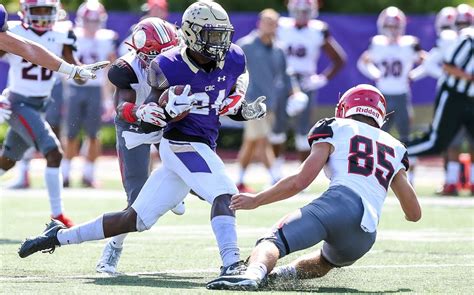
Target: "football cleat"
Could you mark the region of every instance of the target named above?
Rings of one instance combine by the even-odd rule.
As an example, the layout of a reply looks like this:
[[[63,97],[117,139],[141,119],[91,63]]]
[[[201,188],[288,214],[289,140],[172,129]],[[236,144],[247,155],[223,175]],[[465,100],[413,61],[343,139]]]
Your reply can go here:
[[[471,184],[470,188],[471,192],[471,196],[474,196],[474,184]],[[474,172],[470,172],[473,173],[474,173]]]
[[[42,234],[36,237],[31,238],[27,238],[20,246],[18,253],[21,258],[27,257],[36,252],[41,251],[44,253],[48,253],[52,254],[57,246],[60,246],[57,236],[58,231],[62,229],[66,229],[66,226],[59,221],[53,219],[46,227],[46,228]]]
[[[437,191],[436,193],[437,195],[446,196],[457,196],[459,195],[456,184],[444,184],[441,190]]]
[[[60,222],[66,226],[68,228],[69,228],[75,225],[74,224],[72,220],[67,217],[63,214],[59,214],[61,215],[55,216],[57,217],[51,216],[51,218]]]
[[[8,184],[6,188],[9,189],[26,189],[30,188],[29,176],[27,172],[24,177],[20,177],[19,179],[13,181],[12,183]]]
[[[238,189],[240,193],[252,193],[256,192],[254,190],[243,183],[239,183],[238,185],[237,183],[237,189]]]
[[[171,210],[174,214],[179,215],[183,215],[185,212],[185,205],[184,201],[180,203],[172,209]]]
[[[112,242],[110,240],[106,245],[104,249],[101,257],[96,267],[96,271],[99,273],[105,273],[113,275],[118,273],[117,272],[116,270],[123,248],[117,248],[112,246]]]
[[[252,278],[246,275],[225,275],[227,276],[222,276],[206,284],[206,288],[216,290],[234,290],[251,291],[256,291],[259,287],[260,282],[257,278]]]
[[[220,276],[239,275],[240,275],[244,274],[247,268],[247,267],[244,262],[242,260],[225,267],[223,265],[220,269]]]
[[[90,180],[86,178],[82,178],[82,186],[85,188],[97,188],[97,184],[92,180]]]
[[[63,187],[65,188],[69,188],[70,186],[70,182],[68,178],[64,178],[63,183]]]

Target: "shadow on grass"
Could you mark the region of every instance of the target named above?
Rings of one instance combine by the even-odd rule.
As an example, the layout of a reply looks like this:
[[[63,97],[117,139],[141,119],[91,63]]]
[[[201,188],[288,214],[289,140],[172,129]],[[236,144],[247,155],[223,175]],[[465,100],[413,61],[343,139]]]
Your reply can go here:
[[[114,277],[106,277],[94,278],[87,284],[104,285],[127,286],[158,287],[156,288],[167,288],[186,289],[203,288],[205,287],[203,283],[194,282],[196,280],[203,279],[203,277],[197,276],[185,276],[173,275],[165,273],[155,273],[157,274],[129,275],[125,275]]]
[[[0,237],[0,245],[19,244],[18,245],[22,242],[21,240],[5,239],[1,239]]]
[[[403,288],[395,290],[390,290],[370,291],[365,291],[356,289],[348,288],[328,287],[321,287],[316,290],[313,290],[313,292],[324,293],[351,293],[372,294],[381,294],[394,293],[409,292],[413,292],[413,290],[407,288]]]

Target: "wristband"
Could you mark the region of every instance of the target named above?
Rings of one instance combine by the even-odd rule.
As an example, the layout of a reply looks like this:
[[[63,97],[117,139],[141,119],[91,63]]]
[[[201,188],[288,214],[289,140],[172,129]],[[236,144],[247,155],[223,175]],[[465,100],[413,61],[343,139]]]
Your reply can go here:
[[[137,120],[133,113],[133,110],[135,106],[135,104],[129,102],[125,102],[123,105],[122,114],[123,119],[127,122],[130,123],[135,123]]]
[[[58,72],[64,74],[68,76],[68,78],[74,78],[72,77],[75,71],[74,70],[75,66],[63,61],[63,63],[62,61],[58,70]]]

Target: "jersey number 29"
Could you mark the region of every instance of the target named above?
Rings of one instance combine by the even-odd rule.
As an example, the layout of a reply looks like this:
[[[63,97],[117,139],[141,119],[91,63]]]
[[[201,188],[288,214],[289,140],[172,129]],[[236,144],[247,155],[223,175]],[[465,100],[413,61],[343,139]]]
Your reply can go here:
[[[348,172],[365,176],[371,176],[374,172],[374,166],[375,168],[375,176],[379,183],[387,190],[390,180],[394,173],[394,168],[391,162],[387,158],[387,154],[393,158],[396,156],[393,148],[379,142],[375,142],[376,157],[377,165],[373,165],[375,161],[374,156],[374,145],[372,139],[358,135],[356,136],[352,137],[350,141]],[[379,168],[385,168],[383,170]]]

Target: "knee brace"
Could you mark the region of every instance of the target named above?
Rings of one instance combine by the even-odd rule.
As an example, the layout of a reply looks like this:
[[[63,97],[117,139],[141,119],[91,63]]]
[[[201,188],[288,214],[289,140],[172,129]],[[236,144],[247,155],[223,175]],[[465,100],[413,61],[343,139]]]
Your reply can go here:
[[[217,216],[225,215],[226,216],[231,216],[235,217],[235,212],[229,208],[232,196],[229,194],[224,194],[215,198],[212,205],[211,214],[211,219]]]

